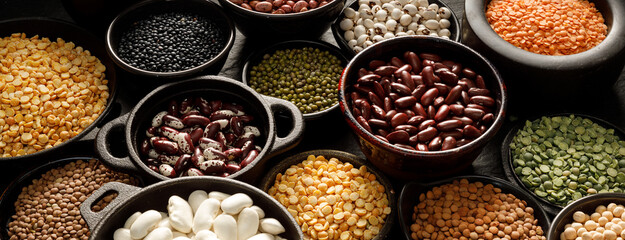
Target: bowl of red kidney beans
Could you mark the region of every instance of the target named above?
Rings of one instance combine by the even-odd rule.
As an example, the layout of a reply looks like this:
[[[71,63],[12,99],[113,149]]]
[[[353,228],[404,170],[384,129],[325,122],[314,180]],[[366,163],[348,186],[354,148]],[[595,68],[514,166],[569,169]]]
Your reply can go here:
[[[260,95],[243,83],[223,77],[213,76],[203,76],[158,87],[141,100],[130,113],[113,120],[102,127],[96,138],[96,150],[103,162],[114,169],[129,172],[134,172],[153,180],[163,180],[187,176],[218,176],[231,178],[248,182],[252,182],[262,175],[266,160],[297,145],[301,139],[304,128],[303,116],[295,105],[285,100]],[[278,112],[289,117],[290,123],[277,126],[273,116]],[[286,136],[277,136],[278,128],[285,128]]]
[[[494,136],[503,123],[507,101],[505,86],[499,74],[492,64],[475,51],[459,43],[444,39],[421,36],[406,36],[377,43],[355,56],[346,68],[339,83],[339,105],[349,126],[358,137],[361,149],[366,157],[377,167],[386,173],[401,179],[414,179],[449,175],[457,173],[468,167],[479,154],[488,141]]]

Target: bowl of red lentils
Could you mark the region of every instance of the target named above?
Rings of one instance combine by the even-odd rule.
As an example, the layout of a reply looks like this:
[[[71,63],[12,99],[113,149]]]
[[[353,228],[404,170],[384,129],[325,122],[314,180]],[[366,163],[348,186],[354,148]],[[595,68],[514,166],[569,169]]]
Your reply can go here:
[[[386,239],[395,221],[396,208],[395,193],[389,180],[376,169],[372,167],[363,159],[352,154],[335,150],[313,150],[292,155],[281,161],[259,182],[259,187],[287,208],[302,229],[306,239]]]
[[[494,63],[501,72],[517,104],[538,103],[548,106],[551,102],[563,102],[578,94],[602,94],[615,82],[625,64],[622,60],[625,55],[625,42],[623,38],[625,31],[625,22],[622,18],[625,11],[625,5],[620,0],[572,0],[554,1],[477,0],[465,2],[465,16],[463,22],[463,42],[482,53]]]
[[[407,239],[520,239],[544,240],[550,225],[549,217],[537,201],[527,193],[505,181],[494,177],[470,175],[468,176],[459,176],[434,182],[427,183],[411,182],[404,185],[398,200],[400,226]]]

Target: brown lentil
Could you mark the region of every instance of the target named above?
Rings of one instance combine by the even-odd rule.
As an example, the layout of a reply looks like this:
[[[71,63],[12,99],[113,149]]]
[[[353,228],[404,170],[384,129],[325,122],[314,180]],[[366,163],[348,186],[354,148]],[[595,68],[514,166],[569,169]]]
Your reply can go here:
[[[391,213],[389,202],[384,186],[377,181],[375,175],[367,171],[366,165],[356,169],[351,163],[344,163],[335,158],[327,159],[322,156],[309,155],[306,160],[287,169],[284,174],[280,173],[276,176],[275,184],[268,190],[269,194],[285,206],[297,221],[308,239],[372,239],[377,235],[384,224],[386,216]]]
[[[87,161],[80,160],[71,162],[63,166],[49,170],[38,179],[33,180],[32,184],[23,188],[15,204],[15,214],[11,217],[12,221],[8,225],[8,232],[10,240],[25,239],[88,239],[90,234],[88,227],[80,214],[80,204],[87,199],[91,193],[106,183],[114,181],[137,185],[137,180],[126,174],[111,171],[95,159]],[[106,206],[115,196],[107,196],[91,209],[98,211]]]
[[[492,28],[504,39],[517,47],[534,53],[548,55],[568,55],[582,52],[592,48],[600,43],[607,36],[607,27],[601,14],[595,7],[594,3],[584,0],[492,0],[487,7],[486,16]]]
[[[503,193],[501,189],[489,184],[485,185],[480,182],[469,183],[467,179],[453,181],[453,183],[435,187],[419,196],[419,203],[415,206],[412,218],[415,223],[410,226],[412,239],[497,239],[530,239],[534,240],[545,239],[543,230],[538,224],[538,220],[534,219],[533,210],[525,201],[521,200],[510,194]]]
[[[93,55],[88,50],[59,38],[54,42],[36,35],[28,39],[24,33],[15,33],[0,40],[0,157],[13,157],[29,154],[55,146],[77,135],[93,122],[105,109],[109,95],[108,82],[105,78],[106,67]]]

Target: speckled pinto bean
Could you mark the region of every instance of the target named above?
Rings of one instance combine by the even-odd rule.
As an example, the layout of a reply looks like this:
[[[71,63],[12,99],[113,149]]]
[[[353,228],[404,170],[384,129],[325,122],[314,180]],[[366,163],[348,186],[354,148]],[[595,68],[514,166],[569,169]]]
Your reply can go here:
[[[149,168],[167,177],[212,175],[225,177],[238,171],[254,161],[262,149],[255,144],[261,133],[259,129],[252,125],[254,117],[245,113],[243,106],[233,103],[227,103],[220,100],[208,101],[201,97],[193,98],[189,97],[179,101],[171,100],[165,110],[158,113],[153,117],[150,128],[146,130],[146,137],[140,145],[140,152],[144,161]]]
[[[467,66],[432,53],[417,53],[408,51],[403,54],[403,58],[394,57],[387,61],[375,59],[370,62],[367,67],[358,70],[358,79],[348,89],[352,112],[360,125],[381,140],[402,148],[420,151],[435,151],[452,149],[464,145],[481,136],[494,121],[494,112],[497,102],[492,91],[488,89],[482,76]]]
[[[327,4],[333,0],[268,0],[264,1],[252,0],[229,0],[233,3],[242,7],[246,9],[255,11],[259,12],[275,14],[284,14],[304,12],[310,10],[323,6]]]

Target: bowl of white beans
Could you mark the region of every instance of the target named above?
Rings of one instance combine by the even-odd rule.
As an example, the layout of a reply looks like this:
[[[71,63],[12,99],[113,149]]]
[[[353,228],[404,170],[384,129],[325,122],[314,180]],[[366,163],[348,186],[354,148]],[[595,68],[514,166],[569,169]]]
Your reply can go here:
[[[552,240],[583,239],[581,240],[592,239],[619,240],[625,239],[625,194],[621,193],[600,193],[582,198],[570,204],[557,214],[548,232],[547,239]]]
[[[142,188],[119,183],[106,184],[92,194],[81,206],[81,214],[91,230],[90,239],[134,240],[139,239],[179,240],[200,239],[245,239],[262,240],[303,239],[303,234],[289,212],[278,202],[262,191],[243,182],[217,177],[189,177],[164,181]],[[93,212],[90,207],[112,193],[118,194],[107,207],[98,212]]]
[[[412,35],[424,35],[445,38],[460,42],[461,37],[460,30],[460,25],[455,14],[445,2],[438,0],[358,0],[346,7],[336,20],[331,27],[335,40],[348,57],[352,57],[366,48],[377,42],[396,37]]]

